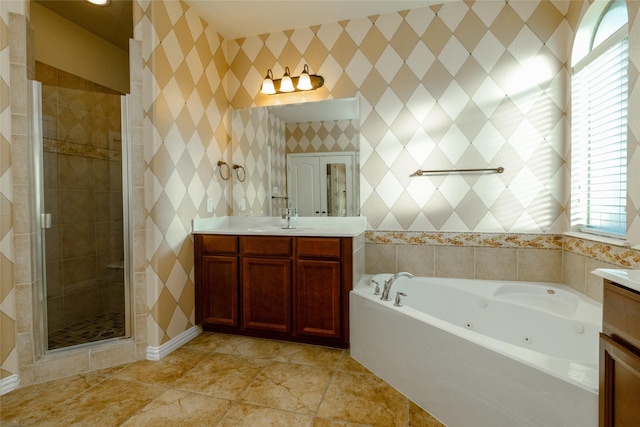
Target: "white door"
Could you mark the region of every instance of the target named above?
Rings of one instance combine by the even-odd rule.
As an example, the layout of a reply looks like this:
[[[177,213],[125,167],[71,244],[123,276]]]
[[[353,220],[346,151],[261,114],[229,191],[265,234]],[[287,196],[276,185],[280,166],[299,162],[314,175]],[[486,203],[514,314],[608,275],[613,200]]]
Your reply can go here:
[[[321,206],[321,202],[320,189],[318,184],[319,168],[319,161],[318,157],[305,155],[290,155],[287,160],[289,173],[288,186],[289,186],[288,193],[290,203],[290,207],[298,207],[300,216],[317,216]]]
[[[354,176],[354,153],[338,154],[329,153],[323,154],[313,153],[315,154],[291,154],[287,156],[288,176],[288,191],[290,207],[298,207],[300,216],[353,216]],[[331,175],[327,172],[334,169],[336,165],[345,165],[341,168],[344,172],[339,181],[341,185],[336,189],[336,181],[328,185]],[[339,204],[335,202],[337,193],[341,196]],[[334,210],[329,212],[329,205]],[[330,189],[333,194],[328,194]]]

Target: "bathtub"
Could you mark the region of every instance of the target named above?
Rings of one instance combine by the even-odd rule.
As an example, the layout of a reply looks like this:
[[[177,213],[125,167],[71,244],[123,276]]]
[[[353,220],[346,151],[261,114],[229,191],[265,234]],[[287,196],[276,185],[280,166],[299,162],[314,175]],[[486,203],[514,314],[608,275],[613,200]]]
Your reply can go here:
[[[373,279],[382,285],[389,274],[363,277],[350,294],[350,350],[352,357],[449,427],[464,426],[539,426],[584,427],[597,425],[599,334],[602,320],[602,305],[563,285],[544,283],[491,281],[441,278],[398,278],[392,286],[389,303],[374,295]],[[397,291],[406,293],[400,308],[393,305]]]

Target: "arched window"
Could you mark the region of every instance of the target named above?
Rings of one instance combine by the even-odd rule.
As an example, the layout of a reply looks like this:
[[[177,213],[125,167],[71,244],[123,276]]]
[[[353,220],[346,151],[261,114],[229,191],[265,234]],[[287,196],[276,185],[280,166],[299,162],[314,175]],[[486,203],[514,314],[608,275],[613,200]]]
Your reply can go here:
[[[615,0],[607,2],[595,1],[585,15],[577,32],[572,55],[572,78],[571,87],[572,103],[571,126],[571,220],[573,229],[624,238],[626,233],[627,109],[628,100],[627,79],[628,53],[628,18],[625,0]]]

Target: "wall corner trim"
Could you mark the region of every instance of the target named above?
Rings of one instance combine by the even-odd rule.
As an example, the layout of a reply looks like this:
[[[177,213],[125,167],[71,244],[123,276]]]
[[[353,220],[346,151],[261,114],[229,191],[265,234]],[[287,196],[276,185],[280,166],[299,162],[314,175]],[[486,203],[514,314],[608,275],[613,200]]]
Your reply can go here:
[[[18,388],[19,386],[19,374],[13,374],[13,375],[0,379],[0,395],[3,395]]]
[[[146,357],[147,360],[160,360],[172,352],[188,342],[202,333],[202,329],[201,326],[195,325],[194,326],[175,337],[158,347],[147,346]]]

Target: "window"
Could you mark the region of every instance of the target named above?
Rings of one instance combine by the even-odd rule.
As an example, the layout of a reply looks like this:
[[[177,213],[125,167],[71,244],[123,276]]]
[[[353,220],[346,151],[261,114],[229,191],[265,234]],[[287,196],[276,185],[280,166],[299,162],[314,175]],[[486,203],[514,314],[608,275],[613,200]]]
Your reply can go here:
[[[576,37],[573,54],[571,138],[571,213],[572,227],[582,231],[624,238],[626,233],[627,103],[628,99],[627,80],[628,50],[628,34],[626,5],[624,0],[617,0],[607,3],[595,2],[585,16]],[[593,7],[600,12],[594,16]]]

